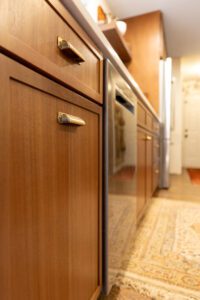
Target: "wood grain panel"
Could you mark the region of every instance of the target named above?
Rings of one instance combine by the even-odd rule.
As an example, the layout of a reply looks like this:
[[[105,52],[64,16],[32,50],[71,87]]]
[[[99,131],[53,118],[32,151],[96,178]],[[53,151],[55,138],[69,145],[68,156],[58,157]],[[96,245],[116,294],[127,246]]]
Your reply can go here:
[[[153,129],[153,117],[151,113],[147,112],[146,115],[146,126],[149,131],[152,131]]]
[[[153,132],[157,135],[159,136],[160,134],[160,125],[159,120],[158,122],[155,118],[153,121]]]
[[[58,0],[39,0],[35,1],[29,0],[26,1],[22,0],[17,1],[11,0],[2,0],[0,3],[0,23],[1,27],[0,40],[0,47],[19,58],[27,62],[34,67],[44,72],[50,76],[75,89],[80,93],[84,94],[102,104],[102,56],[91,41],[86,34],[75,21]],[[57,37],[60,36],[70,42],[82,55],[86,61],[80,65],[75,63],[60,51],[57,46]]]
[[[153,172],[153,136],[149,134],[147,134],[146,147],[146,200],[148,204],[150,202],[152,197],[153,175],[152,176]]]
[[[137,222],[139,222],[143,216],[148,206],[151,202],[152,196],[155,190],[158,186],[159,174],[155,171],[159,170],[159,148],[155,146],[155,140],[158,146],[158,137],[154,137],[152,131],[151,133],[144,129],[138,126],[137,135],[138,136],[137,141]]]
[[[0,67],[5,71],[0,73],[0,80],[4,89],[0,89],[0,116],[3,126],[0,127],[0,193],[1,197],[0,206],[0,299],[11,300],[20,300],[24,299],[37,300],[65,300],[80,300],[97,299],[101,286],[101,149],[101,108],[70,91],[5,57],[0,54]],[[86,125],[79,127],[58,125],[57,116],[58,111],[66,112],[85,119]]]
[[[128,68],[130,72],[138,83],[148,99],[156,111],[158,112],[159,106],[159,63],[160,57],[165,55],[161,55],[164,50],[164,45],[161,18],[161,13],[158,11],[127,19],[125,19],[128,27],[125,37],[126,41],[131,45],[132,53],[133,58],[131,62],[127,64]]]
[[[117,24],[115,20],[114,20],[109,23],[99,25],[104,34],[111,44],[123,62],[130,62],[132,58],[131,56],[131,52],[122,35],[117,26]]]
[[[143,105],[139,102],[137,104],[137,124],[144,127],[146,126],[146,110]]]
[[[158,187],[159,183],[160,171],[160,140],[158,136],[154,136],[153,139],[153,171],[152,169],[153,174],[152,176],[153,178],[152,193],[154,193]]]
[[[139,218],[146,204],[146,135],[142,130],[138,129],[137,132],[137,217]]]

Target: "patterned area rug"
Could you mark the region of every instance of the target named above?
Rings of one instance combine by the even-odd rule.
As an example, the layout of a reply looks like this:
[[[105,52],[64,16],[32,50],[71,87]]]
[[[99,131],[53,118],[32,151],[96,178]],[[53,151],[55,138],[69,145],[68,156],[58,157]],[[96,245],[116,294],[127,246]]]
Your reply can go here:
[[[155,198],[140,226],[135,241],[132,241],[128,247],[128,251],[127,255],[123,261],[123,266],[117,275],[117,286],[120,288],[131,289],[143,296],[147,296],[151,299],[161,300],[200,300],[200,204],[195,203],[170,200]],[[121,299],[132,299],[127,297]]]
[[[144,296],[136,292],[131,288],[126,288],[114,286],[113,287],[108,297],[102,297],[98,300],[151,300],[151,298]]]

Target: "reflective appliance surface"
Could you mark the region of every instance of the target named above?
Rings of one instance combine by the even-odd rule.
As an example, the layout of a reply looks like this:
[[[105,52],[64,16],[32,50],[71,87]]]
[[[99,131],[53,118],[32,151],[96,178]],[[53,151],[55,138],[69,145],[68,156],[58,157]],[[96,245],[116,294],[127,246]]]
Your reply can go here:
[[[105,114],[105,156],[106,160],[105,185],[105,193],[104,222],[105,226],[104,231],[105,242],[104,255],[104,289],[106,294],[110,291],[111,287],[116,283],[116,278],[121,269],[128,261],[128,249],[133,239],[136,226],[136,102],[137,100],[135,95],[128,85],[107,60],[106,65],[106,85],[107,89],[106,93]]]

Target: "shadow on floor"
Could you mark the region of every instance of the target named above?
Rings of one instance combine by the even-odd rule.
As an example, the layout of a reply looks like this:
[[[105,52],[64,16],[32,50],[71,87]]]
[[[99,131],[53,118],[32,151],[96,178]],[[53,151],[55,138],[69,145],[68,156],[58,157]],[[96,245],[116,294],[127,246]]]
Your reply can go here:
[[[107,296],[103,296],[98,300],[155,300],[153,299],[148,297],[142,296],[139,294],[135,292],[131,289],[125,288],[120,288],[116,286],[114,286],[111,291],[109,295]]]

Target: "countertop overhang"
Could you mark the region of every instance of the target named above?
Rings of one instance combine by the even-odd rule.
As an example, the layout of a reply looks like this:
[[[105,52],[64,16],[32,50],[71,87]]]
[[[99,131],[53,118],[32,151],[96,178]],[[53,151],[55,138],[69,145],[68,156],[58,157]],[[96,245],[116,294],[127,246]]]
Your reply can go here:
[[[60,0],[63,4],[69,11],[77,21],[84,29],[97,46],[102,52],[104,57],[110,60],[111,62],[121,75],[127,82],[132,89],[147,108],[151,111],[155,118],[159,121],[159,117],[152,106],[147,99],[141,89],[128,70],[116,52],[111,45],[98,26],[87,11],[82,3],[78,0]]]

